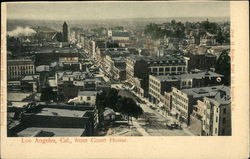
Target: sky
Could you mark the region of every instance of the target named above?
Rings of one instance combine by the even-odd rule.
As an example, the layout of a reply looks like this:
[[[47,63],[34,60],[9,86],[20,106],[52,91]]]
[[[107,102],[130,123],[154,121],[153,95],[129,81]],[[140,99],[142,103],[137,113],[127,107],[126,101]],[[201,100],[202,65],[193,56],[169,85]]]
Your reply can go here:
[[[135,18],[156,18],[179,17],[229,17],[230,13],[230,6],[229,2],[222,1],[218,2],[212,2],[214,1],[206,2],[152,2],[146,2],[148,1],[140,2],[106,2],[97,1],[93,2],[79,2],[49,3],[8,3],[7,6],[7,19],[24,19],[47,20],[73,20],[106,19],[112,19]]]

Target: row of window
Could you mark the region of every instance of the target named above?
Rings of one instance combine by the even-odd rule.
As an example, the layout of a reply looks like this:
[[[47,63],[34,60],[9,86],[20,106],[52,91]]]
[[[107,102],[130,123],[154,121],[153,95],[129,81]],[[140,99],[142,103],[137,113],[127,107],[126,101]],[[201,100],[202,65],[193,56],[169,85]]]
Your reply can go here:
[[[189,107],[185,104],[184,104],[178,100],[175,100],[176,105],[177,105],[187,110],[188,108]]]
[[[168,67],[162,68],[164,67],[160,67],[154,68],[156,67],[151,67],[151,72],[154,72],[152,73],[157,72],[164,72],[165,69],[165,72],[168,71],[172,70],[170,71],[177,71],[175,70],[180,71],[185,71],[185,67]]]
[[[8,69],[11,70],[24,69],[34,69],[34,66],[30,65],[29,66],[25,65],[21,66],[8,66]]]
[[[34,71],[12,71],[14,72],[11,71],[7,73],[10,75],[14,75],[12,76],[19,75],[30,74],[34,74]]]
[[[149,89],[149,93],[154,96],[158,98],[159,98],[159,94],[158,93],[154,93],[156,92],[150,88]]]
[[[165,60],[167,61],[162,61],[156,62],[158,61],[151,61],[153,62],[149,61],[146,63],[151,64],[156,64],[161,63],[159,64],[166,63],[168,64],[169,63],[175,64],[173,63],[184,63],[184,60]]]
[[[158,92],[160,92],[160,89],[157,87],[151,84],[149,84],[149,87]]]
[[[188,100],[178,94],[174,92],[173,91],[173,96],[174,96],[185,103],[188,103]]]

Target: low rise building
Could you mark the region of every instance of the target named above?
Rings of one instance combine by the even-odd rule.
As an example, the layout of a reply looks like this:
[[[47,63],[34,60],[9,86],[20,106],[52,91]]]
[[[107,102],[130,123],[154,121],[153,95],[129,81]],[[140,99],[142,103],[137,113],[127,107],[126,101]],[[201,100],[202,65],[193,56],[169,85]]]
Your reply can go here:
[[[12,134],[12,136],[36,136],[34,130],[33,133],[29,133],[26,131],[35,129],[39,131],[49,131],[50,133],[46,133],[42,135],[37,135],[43,137],[48,136],[62,136],[60,135],[56,135],[59,130],[64,129],[65,131],[64,136],[91,136],[95,135],[97,129],[98,121],[97,111],[95,107],[93,107],[82,105],[38,105],[36,106],[30,107],[23,112],[21,117],[20,124],[8,130],[8,134]],[[69,131],[73,129],[80,131],[78,133]]]
[[[96,101],[97,91],[79,91],[78,94],[76,102],[78,103],[87,104],[92,105],[90,106],[95,106]]]
[[[35,65],[33,60],[31,59],[15,59],[11,60],[8,60],[7,63],[7,74],[8,80],[19,80],[26,75],[30,75],[35,74]]]

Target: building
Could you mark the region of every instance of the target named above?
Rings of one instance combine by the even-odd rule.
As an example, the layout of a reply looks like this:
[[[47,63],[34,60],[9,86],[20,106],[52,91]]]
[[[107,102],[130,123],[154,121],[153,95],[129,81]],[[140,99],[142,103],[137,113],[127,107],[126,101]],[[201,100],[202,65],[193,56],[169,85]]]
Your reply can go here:
[[[84,105],[74,105],[76,106],[70,105],[35,105],[25,109],[22,114],[23,114],[20,119],[20,124],[13,127],[8,130],[8,134],[11,134],[11,136],[35,136],[37,135],[41,137],[50,136],[62,136],[60,135],[56,135],[57,133],[62,134],[61,130],[65,130],[64,135],[67,136],[91,136],[95,135],[98,123],[98,119],[97,112],[96,108]],[[39,135],[37,132],[31,131],[34,133],[28,133],[28,130],[35,130],[40,131],[44,131],[48,133],[43,133]],[[72,132],[73,128],[76,132]]]
[[[186,73],[188,68],[188,58],[180,57],[167,56],[163,57],[154,57],[148,56],[144,57],[138,56],[132,56],[127,58],[126,65],[126,74],[127,82],[132,83],[130,84],[135,85],[135,78],[139,78],[141,80],[141,84],[144,91],[148,92],[148,82],[149,74],[154,75],[162,75],[175,74],[179,74]]]
[[[201,87],[216,85],[219,85],[223,76],[214,72],[208,71],[199,71],[201,72],[188,73],[177,75],[160,75],[162,76],[149,75],[149,94],[157,100],[159,101],[161,95],[164,95],[164,92],[171,92],[171,87],[174,87],[180,89],[190,88]]]
[[[38,39],[38,42],[55,42],[57,40],[56,37],[58,33],[57,31],[48,27],[42,26],[43,27],[39,26],[38,27],[32,28],[36,33],[35,35],[34,33],[34,37],[37,41]],[[30,41],[35,41],[32,38],[33,37],[30,37],[28,38],[32,40]]]
[[[135,56],[127,58],[127,78],[139,77],[138,74],[141,70],[142,72],[142,68],[146,70],[151,74],[156,75],[160,75],[177,74],[187,73],[188,62],[188,58],[182,57],[181,56],[177,57],[172,56],[158,57],[148,56],[144,57]]]
[[[115,80],[123,81],[126,80],[126,58],[121,56],[123,55],[122,53],[120,57],[119,54],[120,54],[118,51],[117,55],[115,54],[110,54],[106,55],[105,62],[105,68],[104,70],[106,74],[107,75],[111,78]]]
[[[35,74],[33,75],[27,75],[23,78],[21,80],[21,88],[24,92],[24,90],[26,91],[30,91],[36,93],[34,92],[39,92],[40,90],[40,76],[39,74]]]
[[[190,59],[188,65],[188,69],[191,70],[196,69],[205,70],[209,70],[210,68],[214,68],[216,61],[216,56],[210,53],[202,52],[204,53],[188,53],[184,55]]]
[[[217,35],[213,34],[206,32],[206,34],[205,35],[201,37],[200,41],[200,45],[211,46],[213,46],[217,44],[216,40],[216,36]]]
[[[230,136],[231,134],[231,103],[230,88],[226,87],[225,87],[217,93],[214,97],[205,97],[202,103],[206,109],[205,109],[203,118],[202,119],[202,124],[203,122],[202,129],[202,135],[211,136],[219,136],[223,135]]]
[[[218,92],[222,90],[227,89],[227,87],[222,85],[218,85],[220,86],[202,87],[198,88],[180,89],[178,89],[174,87],[172,87],[172,107],[173,111],[171,111],[176,113],[176,117],[180,122],[184,122],[190,125],[190,116],[193,111],[194,104],[195,105],[197,105],[197,101],[200,100],[201,100],[206,97],[212,98],[215,97]]]
[[[30,75],[35,74],[35,68],[34,61],[31,59],[16,59],[12,60],[8,60],[7,63],[7,69],[8,80],[19,80],[26,75]]]
[[[96,101],[97,91],[79,91],[78,94],[77,99],[77,103],[81,103],[88,104],[92,106],[95,106]]]
[[[49,65],[53,62],[68,63],[76,63],[79,61],[79,57],[80,55],[77,50],[77,49],[72,48],[68,47],[64,47],[62,48],[49,48],[41,50],[36,52],[35,57],[35,62],[36,66],[43,65]]]
[[[62,27],[63,33],[63,42],[68,42],[68,26],[66,22],[63,23],[63,29]]]
[[[111,34],[109,30],[108,32],[108,36],[111,37],[112,40],[115,41],[122,41],[120,42],[124,41],[122,42],[126,41],[129,41],[130,39],[129,33],[125,31],[112,31]]]
[[[126,65],[125,61],[123,62],[116,62],[114,65],[113,71],[114,75],[113,78],[116,80],[121,81],[125,81],[126,79]]]

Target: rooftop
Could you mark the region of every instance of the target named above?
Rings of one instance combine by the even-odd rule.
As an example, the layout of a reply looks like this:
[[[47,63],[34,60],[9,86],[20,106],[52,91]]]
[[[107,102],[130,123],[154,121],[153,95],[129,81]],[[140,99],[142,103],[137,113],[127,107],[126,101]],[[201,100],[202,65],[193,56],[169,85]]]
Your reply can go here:
[[[22,101],[26,98],[30,96],[32,93],[28,93],[18,92],[11,92],[7,93],[7,100],[10,101]]]
[[[163,56],[159,57],[155,56],[132,56],[129,58],[131,58],[137,61],[141,61],[142,60],[148,62],[154,62],[167,61],[182,60],[186,59],[182,56]]]
[[[204,97],[215,97],[218,93],[220,91],[224,91],[227,93],[225,94],[230,94],[230,88],[226,86],[222,85],[218,85],[220,86],[205,87],[195,88],[186,89],[182,89],[181,91],[189,95],[191,95],[195,98]]]
[[[219,103],[222,104],[230,104],[231,102],[231,98],[230,89],[229,87],[225,87],[217,93],[214,97],[207,97],[210,99],[214,100]]]
[[[40,53],[66,53],[64,54],[69,53],[71,54],[69,55],[74,55],[78,56],[77,51],[76,49],[68,47],[65,47],[61,48],[45,48],[41,50],[35,52]]]
[[[206,72],[206,71],[202,72],[194,73],[189,73],[177,75],[168,75],[154,76],[158,79],[162,81],[174,81],[184,79],[201,79],[207,77],[211,78],[214,77],[222,77],[224,76],[211,71]]]
[[[117,32],[113,31],[112,33],[112,37],[116,36],[117,37],[129,37],[129,33],[127,32],[120,32],[122,31]]]
[[[41,72],[46,71],[46,72],[50,71],[50,66],[48,65],[41,65],[36,67],[36,72]]]
[[[24,81],[30,81],[39,80],[40,76],[39,78],[39,75],[27,75],[21,80]]]
[[[84,134],[85,129],[79,128],[55,128],[37,127],[29,127],[21,131],[17,134],[20,137],[32,137],[30,136],[39,137],[47,137],[68,136],[82,136],[83,132]]]
[[[97,95],[97,91],[79,91],[78,94],[78,96],[96,96]]]
[[[8,60],[8,65],[12,64],[16,65],[20,64],[18,65],[27,64],[25,65],[30,64],[34,64],[34,61],[31,59],[11,59],[13,60]]]
[[[48,116],[57,116],[72,117],[79,117],[79,118],[83,117],[86,112],[87,111],[71,110],[64,109],[48,108],[43,108],[39,113],[38,111],[37,115]]]

